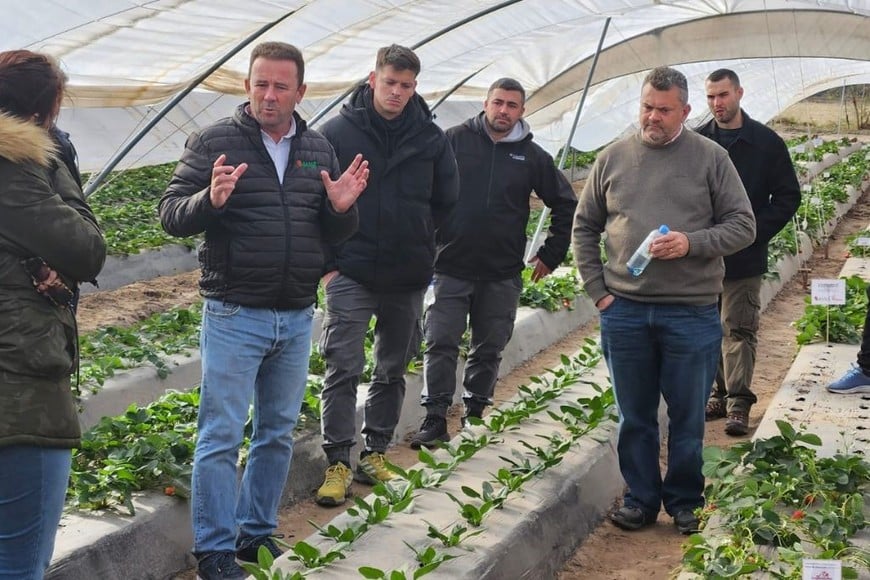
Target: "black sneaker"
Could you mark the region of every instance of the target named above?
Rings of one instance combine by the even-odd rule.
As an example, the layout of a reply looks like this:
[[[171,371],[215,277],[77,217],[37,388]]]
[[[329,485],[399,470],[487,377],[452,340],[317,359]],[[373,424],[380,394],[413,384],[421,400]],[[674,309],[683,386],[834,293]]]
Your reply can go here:
[[[260,546],[265,546],[274,559],[278,557],[284,552],[273,539],[276,538],[283,538],[283,535],[277,535],[275,536],[263,536],[252,538],[247,538],[241,542],[242,547],[237,550],[236,557],[240,560],[247,562],[258,563],[258,554]]]
[[[248,575],[237,563],[235,559],[235,553],[228,551],[221,551],[217,552],[207,552],[198,557],[197,572],[197,580],[242,580],[246,579]]]
[[[622,506],[609,515],[610,520],[618,527],[627,530],[633,531],[655,523],[656,519],[655,515],[645,513],[642,509],[635,507],[627,506]]]
[[[685,509],[678,511],[674,517],[674,523],[680,533],[686,535],[693,534],[699,532],[699,519],[694,515],[694,510],[688,509]]]
[[[449,441],[450,438],[447,431],[447,427],[446,418],[441,417],[434,415],[427,415],[416,435],[411,439],[410,446],[413,449],[419,449],[423,446],[430,448],[437,447],[439,443]]]

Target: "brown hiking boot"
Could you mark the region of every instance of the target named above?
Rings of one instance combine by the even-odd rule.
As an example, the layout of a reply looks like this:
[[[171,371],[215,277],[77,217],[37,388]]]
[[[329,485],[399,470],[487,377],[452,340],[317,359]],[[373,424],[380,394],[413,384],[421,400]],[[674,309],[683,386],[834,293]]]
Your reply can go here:
[[[728,413],[725,429],[725,433],[732,436],[740,436],[745,435],[749,432],[748,415],[748,411],[735,410]]]
[[[707,403],[705,409],[705,417],[706,421],[710,421],[726,417],[727,415],[726,405],[724,400],[716,398],[710,398]]]

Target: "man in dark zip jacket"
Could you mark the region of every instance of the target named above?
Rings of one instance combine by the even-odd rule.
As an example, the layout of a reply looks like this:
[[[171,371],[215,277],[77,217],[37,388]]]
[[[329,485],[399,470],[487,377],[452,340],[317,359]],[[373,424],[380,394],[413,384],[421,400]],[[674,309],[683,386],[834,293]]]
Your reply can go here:
[[[491,404],[502,352],[512,334],[522,283],[530,195],[534,191],[553,212],[548,238],[532,260],[533,268],[532,279],[537,280],[551,273],[564,259],[570,242],[572,222],[577,199],[568,181],[555,165],[552,157],[533,141],[528,125],[523,119],[525,92],[521,84],[514,79],[504,78],[495,82],[489,89],[483,112],[447,132],[456,155],[460,173],[460,200],[437,236],[438,252],[435,268],[434,302],[425,315],[424,390],[422,401],[428,415],[410,445],[415,448],[447,440],[446,413],[456,390],[456,370],[459,345],[468,319],[471,330],[471,346],[464,372],[465,417],[480,417],[485,406]]]
[[[384,454],[394,435],[404,397],[406,367],[417,350],[423,295],[432,278],[435,253],[435,233],[443,224],[458,195],[458,175],[455,158],[445,135],[433,122],[429,109],[415,90],[421,63],[412,50],[395,44],[378,51],[376,66],[366,83],[359,86],[339,113],[321,129],[336,151],[341,167],[347,166],[358,152],[370,163],[371,174],[365,193],[359,198],[360,228],[352,238],[331,248],[332,257],[322,278],[327,300],[320,346],[327,366],[322,397],[322,421],[323,447],[329,463],[322,486],[317,490],[316,502],[330,507],[345,502],[353,479],[370,485],[393,477],[386,468]],[[374,350],[375,370],[366,401],[363,428],[364,446],[354,474],[350,468],[350,450],[357,437],[355,418],[357,389],[365,363],[364,352],[365,337],[372,317],[376,318]]]
[[[785,143],[774,131],[749,117],[739,105],[744,91],[735,72],[728,69],[719,69],[709,75],[705,83],[708,106],[714,118],[696,131],[724,146],[737,170],[751,203],[756,222],[756,239],[750,246],[724,259],[725,274],[720,306],[724,336],[718,373],[706,410],[707,421],[726,417],[725,434],[740,436],[749,433],[749,410],[757,399],[751,389],[755,363],[760,309],[760,290],[763,273],[767,272],[768,243],[791,219],[800,205],[800,187]]]
[[[198,253],[202,271],[200,287],[204,302],[201,337],[202,369],[197,438],[193,465],[191,507],[197,575],[201,580],[233,580],[247,577],[235,558],[256,562],[258,549],[264,546],[274,557],[282,552],[271,537],[277,524],[277,512],[292,460],[294,430],[306,387],[316,289],[324,265],[323,242],[338,242],[355,232],[358,216],[354,202],[366,186],[367,165],[358,155],[341,176],[332,146],[294,111],[305,93],[303,56],[295,46],[278,42],[264,42],[253,49],[245,86],[249,101],[237,107],[235,114],[191,135],[158,208],[165,231],[175,236],[206,235]],[[252,401],[254,426],[247,463],[240,485],[237,478],[238,453]]]

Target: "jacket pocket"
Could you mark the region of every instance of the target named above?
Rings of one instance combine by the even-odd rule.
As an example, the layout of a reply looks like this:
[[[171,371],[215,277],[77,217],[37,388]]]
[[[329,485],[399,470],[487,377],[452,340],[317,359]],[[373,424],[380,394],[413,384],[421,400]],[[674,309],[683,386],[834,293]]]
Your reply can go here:
[[[34,291],[33,297],[12,296],[0,301],[0,369],[11,373],[29,376],[54,378],[63,377],[72,372],[76,353],[76,339],[73,315],[68,309],[55,306]]]

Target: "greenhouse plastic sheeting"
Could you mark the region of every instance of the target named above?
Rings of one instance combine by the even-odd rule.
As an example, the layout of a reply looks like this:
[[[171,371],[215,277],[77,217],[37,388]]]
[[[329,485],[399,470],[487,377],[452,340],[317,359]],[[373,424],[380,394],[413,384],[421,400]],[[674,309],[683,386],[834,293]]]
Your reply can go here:
[[[3,0],[4,15],[0,45],[4,49],[27,47],[57,55],[70,77],[69,95],[61,122],[77,142],[85,169],[98,169],[165,102],[242,44],[244,48],[223,63],[131,153],[121,166],[175,160],[188,132],[227,114],[241,98],[251,45],[262,40],[283,40],[300,46],[306,58],[306,98],[299,110],[307,117],[330,117],[344,94],[372,70],[377,48],[394,42],[415,48],[423,64],[417,91],[431,104],[444,100],[436,109],[438,123],[446,127],[479,111],[490,83],[507,75],[521,81],[528,91],[526,116],[546,149],[555,153],[567,139],[605,24],[609,22],[573,145],[583,150],[595,148],[630,129],[635,120],[641,79],[646,71],[661,64],[674,65],[688,75],[693,113],[704,113],[703,77],[722,64],[737,69],[747,87],[744,106],[756,119],[767,120],[788,105],[823,88],[866,82],[870,69],[870,0],[814,1],[788,0],[604,0],[462,0],[412,1],[340,0],[279,1],[179,0],[34,0],[26,3]]]

